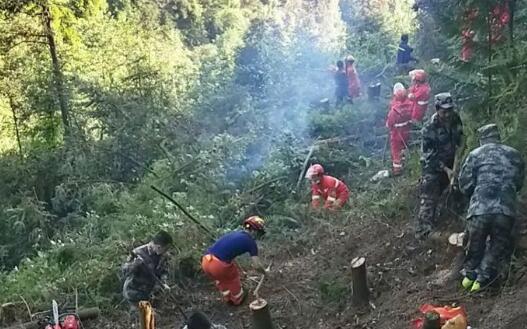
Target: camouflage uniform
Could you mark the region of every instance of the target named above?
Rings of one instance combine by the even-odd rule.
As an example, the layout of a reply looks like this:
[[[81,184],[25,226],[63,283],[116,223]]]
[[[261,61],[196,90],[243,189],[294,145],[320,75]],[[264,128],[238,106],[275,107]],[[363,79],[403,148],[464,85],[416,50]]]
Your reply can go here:
[[[426,123],[422,130],[422,155],[421,159],[422,171],[422,175],[420,185],[420,206],[416,226],[416,235],[418,238],[426,236],[430,233],[435,223],[436,211],[437,206],[442,193],[449,185],[449,180],[447,175],[442,168],[443,165],[449,168],[453,167],[457,148],[461,146],[463,135],[463,127],[461,119],[457,113],[452,113],[450,128],[441,123],[436,113],[431,117],[430,121]]]
[[[482,139],[482,145],[470,153],[464,163],[460,172],[459,179],[460,190],[470,198],[470,203],[467,214],[469,237],[469,243],[466,260],[462,271],[463,275],[483,283],[493,279],[497,274],[499,263],[509,257],[512,245],[512,230],[516,213],[516,194],[522,187],[524,178],[525,164],[519,152],[513,148],[499,143],[499,134],[495,125],[487,125],[479,129]],[[490,134],[497,138],[484,140],[484,136]],[[487,237],[490,237],[489,247],[486,252],[486,245]]]
[[[132,251],[130,256],[126,263],[122,266],[122,270],[125,277],[123,289],[123,295],[130,305],[132,310],[137,309],[138,302],[142,300],[150,300],[153,289],[159,282],[165,282],[168,274],[167,260],[165,256],[157,254],[151,251],[148,244],[136,248]]]

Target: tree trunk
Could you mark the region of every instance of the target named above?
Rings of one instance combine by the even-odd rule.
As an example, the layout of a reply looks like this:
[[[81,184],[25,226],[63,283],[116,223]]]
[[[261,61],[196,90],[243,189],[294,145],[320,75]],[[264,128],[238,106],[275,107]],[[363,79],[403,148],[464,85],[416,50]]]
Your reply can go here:
[[[273,329],[274,327],[272,321],[269,307],[266,301],[260,298],[252,302],[249,306],[252,312],[253,328],[256,329]]]
[[[19,155],[22,161],[24,158],[21,141],[19,128],[18,123],[18,118],[16,112],[16,111],[18,107],[13,98],[11,95],[8,95],[10,107],[12,112],[15,131],[18,147],[19,151]]]
[[[54,34],[51,23],[52,19],[49,6],[42,4],[42,15],[45,35],[46,37],[49,50],[51,56],[55,86],[59,103],[64,130],[65,138],[69,140],[70,134],[69,109],[65,91],[63,74],[60,66]]]
[[[369,304],[369,290],[367,284],[367,273],[365,259],[364,257],[358,257],[353,259],[351,263],[352,271],[352,299],[353,305],[358,306],[363,306]]]

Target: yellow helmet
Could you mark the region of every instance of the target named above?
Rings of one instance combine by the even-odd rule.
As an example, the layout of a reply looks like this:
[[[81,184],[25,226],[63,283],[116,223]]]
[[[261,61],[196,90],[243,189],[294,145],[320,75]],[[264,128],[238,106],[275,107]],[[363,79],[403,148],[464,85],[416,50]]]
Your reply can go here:
[[[265,222],[261,217],[257,216],[251,216],[244,220],[243,226],[245,229],[257,231],[265,232]]]

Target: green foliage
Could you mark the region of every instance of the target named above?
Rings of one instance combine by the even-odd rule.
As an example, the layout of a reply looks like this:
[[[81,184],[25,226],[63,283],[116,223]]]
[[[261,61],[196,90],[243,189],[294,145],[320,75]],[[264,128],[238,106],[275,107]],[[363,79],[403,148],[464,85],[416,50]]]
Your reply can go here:
[[[345,299],[349,298],[350,294],[350,286],[349,282],[344,277],[327,274],[320,277],[318,284],[321,298],[324,303],[329,303],[337,305],[341,305]]]
[[[270,1],[179,0],[157,1],[105,0],[49,1],[52,24],[68,106],[72,132],[71,141],[65,141],[54,68],[42,20],[33,18],[43,13],[38,1],[2,2],[0,9],[0,153],[0,201],[0,258],[4,272],[0,273],[0,301],[8,301],[21,294],[33,304],[49,304],[49,299],[78,290],[82,301],[104,305],[118,304],[120,297],[119,267],[130,248],[146,242],[157,229],[170,231],[176,240],[171,280],[197,276],[196,264],[209,240],[181,211],[150,188],[152,184],[170,195],[217,235],[238,227],[245,216],[260,213],[269,221],[268,243],[288,243],[299,249],[310,243],[294,233],[317,220],[308,210],[308,184],[299,176],[311,145],[317,144],[309,162],[322,162],[329,173],[342,179],[352,188],[352,206],[347,209],[349,216],[363,217],[365,213],[383,222],[407,219],[412,215],[412,200],[419,171],[419,155],[413,149],[408,160],[408,177],[374,184],[366,183],[382,167],[381,160],[386,134],[384,126],[389,91],[376,103],[360,99],[339,109],[324,110],[322,99],[333,96],[334,80],[326,68],[343,55],[354,54],[365,94],[368,82],[381,81],[387,86],[406,77],[393,78],[392,64],[401,32],[415,33],[414,14],[409,1]],[[434,90],[454,88],[463,112],[470,145],[476,145],[472,132],[481,122],[498,119],[511,143],[519,147],[527,145],[519,127],[527,120],[516,112],[525,101],[525,46],[524,29],[518,28],[514,53],[504,46],[495,48],[490,63],[480,58],[465,66],[455,60],[457,31],[453,31],[456,4],[442,11],[433,3],[421,8],[418,14],[427,13],[426,21],[442,32],[450,48],[428,49],[431,54],[445,54],[441,65],[426,65],[426,55],[421,63],[431,73]],[[323,301],[338,304],[350,293],[347,281],[332,274],[322,275],[318,286]],[[518,11],[517,20],[525,27],[525,9]]]

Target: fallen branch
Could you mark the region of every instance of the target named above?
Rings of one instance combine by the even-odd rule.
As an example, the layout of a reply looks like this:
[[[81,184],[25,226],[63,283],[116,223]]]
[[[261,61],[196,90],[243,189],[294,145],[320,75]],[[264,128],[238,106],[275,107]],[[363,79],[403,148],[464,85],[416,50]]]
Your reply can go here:
[[[256,300],[260,300],[259,291],[262,285],[265,278],[265,274],[263,274],[254,292],[253,293],[254,297],[255,295]]]
[[[33,319],[33,318],[30,308],[28,304],[22,295],[20,295],[20,297],[26,307],[29,317],[29,321],[32,321]]]
[[[249,194],[259,190],[266,186],[271,184],[282,179],[286,178],[288,176],[281,176],[273,179],[260,184],[253,188],[245,192],[245,193],[249,193]]]
[[[215,238],[214,234],[194,217],[183,207],[180,204],[167,194],[159,189],[153,185],[149,186],[155,191],[168,200],[172,203],[179,209],[190,219],[196,224],[204,231],[214,240]]]
[[[311,146],[308,154],[303,164],[302,169],[299,176],[296,186],[295,191],[298,191],[299,188],[303,179],[310,159],[316,147],[317,141],[316,139],[315,141],[312,146]]]

